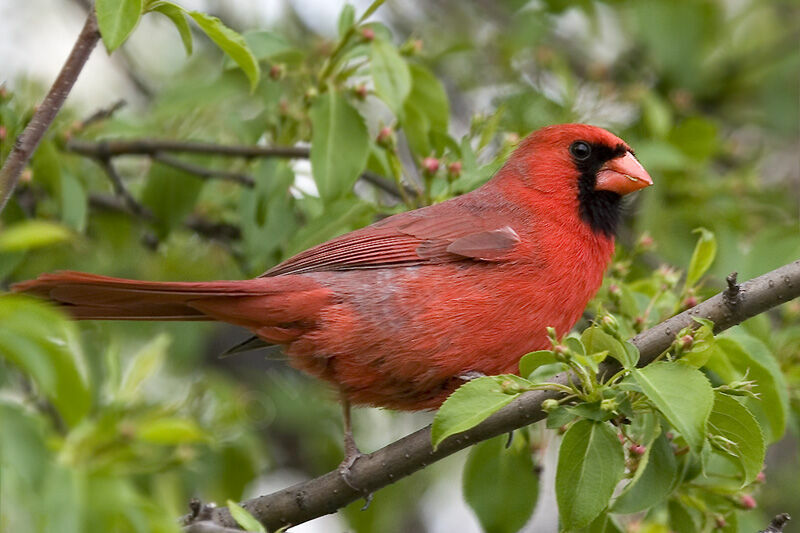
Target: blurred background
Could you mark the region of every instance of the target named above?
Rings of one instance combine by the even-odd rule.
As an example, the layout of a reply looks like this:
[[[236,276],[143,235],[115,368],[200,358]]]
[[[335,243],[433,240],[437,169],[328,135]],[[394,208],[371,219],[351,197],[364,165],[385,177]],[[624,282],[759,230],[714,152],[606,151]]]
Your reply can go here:
[[[688,265],[699,225],[715,232],[720,247],[707,289],[714,290],[731,270],[745,280],[800,257],[800,6],[795,0],[483,1],[388,1],[372,17],[375,32],[394,42],[402,56],[438,78],[446,100],[431,98],[417,125],[397,134],[406,182],[426,184],[427,201],[436,201],[482,184],[521,136],[546,124],[581,121],[607,127],[630,143],[657,184],[630,204],[619,242],[630,249],[642,233],[652,236],[656,248],[633,268]],[[76,269],[130,278],[184,280],[233,279],[255,276],[297,251],[405,208],[403,199],[359,181],[353,192],[332,202],[318,196],[307,160],[233,159],[210,155],[180,156],[190,164],[252,177],[253,189],[229,179],[200,179],[192,172],[139,155],[115,156],[113,168],[137,203],[127,202],[112,185],[96,153],[82,154],[69,142],[117,138],[188,139],[235,145],[309,145],[309,81],[339,39],[338,19],[345,3],[337,0],[180,0],[180,5],[212,14],[248,37],[264,76],[255,90],[209,40],[196,32],[190,57],[167,17],[144,16],[129,41],[110,56],[99,45],[0,221],[5,226],[32,219],[56,221],[69,232],[29,246],[0,248],[1,286],[56,269]],[[4,531],[170,531],[192,497],[223,503],[275,490],[333,469],[341,458],[341,420],[333,392],[288,367],[278,349],[218,357],[247,333],[217,324],[88,323],[75,327],[43,310],[0,309],[0,315],[59,325],[76,365],[74,382],[63,382],[64,394],[83,396],[92,416],[71,422],[41,403],[35,385],[17,368],[37,363],[0,360],[0,529]],[[87,5],[79,0],[0,0],[0,157],[4,157],[63,62],[85,18]],[[421,532],[482,531],[460,493],[464,451],[377,493],[367,511],[359,501],[337,514],[291,529],[295,531]],[[740,531],[755,531],[780,511],[800,518],[800,468],[797,437],[799,305],[795,300],[767,319],[775,354],[791,387],[793,412],[787,436],[769,449],[765,484],[756,495],[759,509],[739,521]],[[354,434],[362,450],[371,451],[429,423],[432,415],[356,409]],[[394,125],[392,107],[374,96],[368,77],[358,74],[358,58],[344,81],[374,140],[383,126]],[[544,436],[536,456],[543,467],[541,497],[528,531],[556,531],[556,516],[551,477],[555,445]],[[464,165],[458,176],[443,170],[429,181],[415,168],[429,155]],[[373,145],[367,168],[386,177],[394,171]],[[157,222],[136,213],[137,204],[156,214]],[[370,3],[354,1],[357,14]],[[65,356],[47,352],[41,361]]]

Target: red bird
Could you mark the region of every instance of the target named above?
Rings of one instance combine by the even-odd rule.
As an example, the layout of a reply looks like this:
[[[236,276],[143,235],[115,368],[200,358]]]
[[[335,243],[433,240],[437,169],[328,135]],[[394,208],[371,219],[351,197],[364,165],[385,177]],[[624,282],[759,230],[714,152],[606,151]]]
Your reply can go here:
[[[319,245],[290,258],[254,280],[202,282],[143,282],[76,272],[52,273],[14,286],[12,290],[44,296],[60,304],[77,319],[148,320],[218,320],[245,327],[267,343],[283,345],[292,365],[333,384],[347,402],[407,410],[436,408],[468,375],[512,373],[522,355],[549,346],[545,328],[552,325],[560,335],[568,333],[601,283],[603,274],[613,252],[615,229],[620,217],[622,196],[653,183],[626,143],[604,129],[571,123],[543,128],[529,135],[490,182],[465,195],[438,204],[396,215]]]

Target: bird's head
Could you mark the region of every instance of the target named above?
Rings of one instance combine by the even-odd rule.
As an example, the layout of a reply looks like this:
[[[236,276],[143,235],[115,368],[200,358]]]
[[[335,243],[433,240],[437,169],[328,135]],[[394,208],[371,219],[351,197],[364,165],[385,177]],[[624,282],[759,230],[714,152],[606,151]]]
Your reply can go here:
[[[551,202],[577,209],[577,216],[594,231],[609,236],[613,235],[620,217],[623,196],[653,184],[652,179],[636,158],[632,149],[620,138],[602,128],[581,124],[563,124],[542,128],[532,133],[522,141],[510,158],[504,171],[510,171],[515,178],[521,180],[525,188],[541,193]]]

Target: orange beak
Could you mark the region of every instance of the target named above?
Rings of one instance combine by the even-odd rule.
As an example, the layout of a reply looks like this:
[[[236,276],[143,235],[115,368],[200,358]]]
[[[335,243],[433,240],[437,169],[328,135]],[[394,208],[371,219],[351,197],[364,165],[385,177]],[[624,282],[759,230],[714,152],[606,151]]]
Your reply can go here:
[[[626,152],[624,156],[618,157],[609,161],[601,167],[597,174],[597,179],[595,187],[596,190],[606,190],[614,192],[621,195],[625,195],[653,184],[651,177],[631,152]]]

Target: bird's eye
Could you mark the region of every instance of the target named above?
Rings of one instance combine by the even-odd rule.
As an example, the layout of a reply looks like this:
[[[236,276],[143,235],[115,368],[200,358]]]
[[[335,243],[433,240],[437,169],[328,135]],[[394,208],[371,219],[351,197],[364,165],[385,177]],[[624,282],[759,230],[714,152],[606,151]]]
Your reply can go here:
[[[583,141],[576,141],[570,145],[569,149],[572,156],[581,161],[588,159],[591,154],[591,147],[587,142]]]

